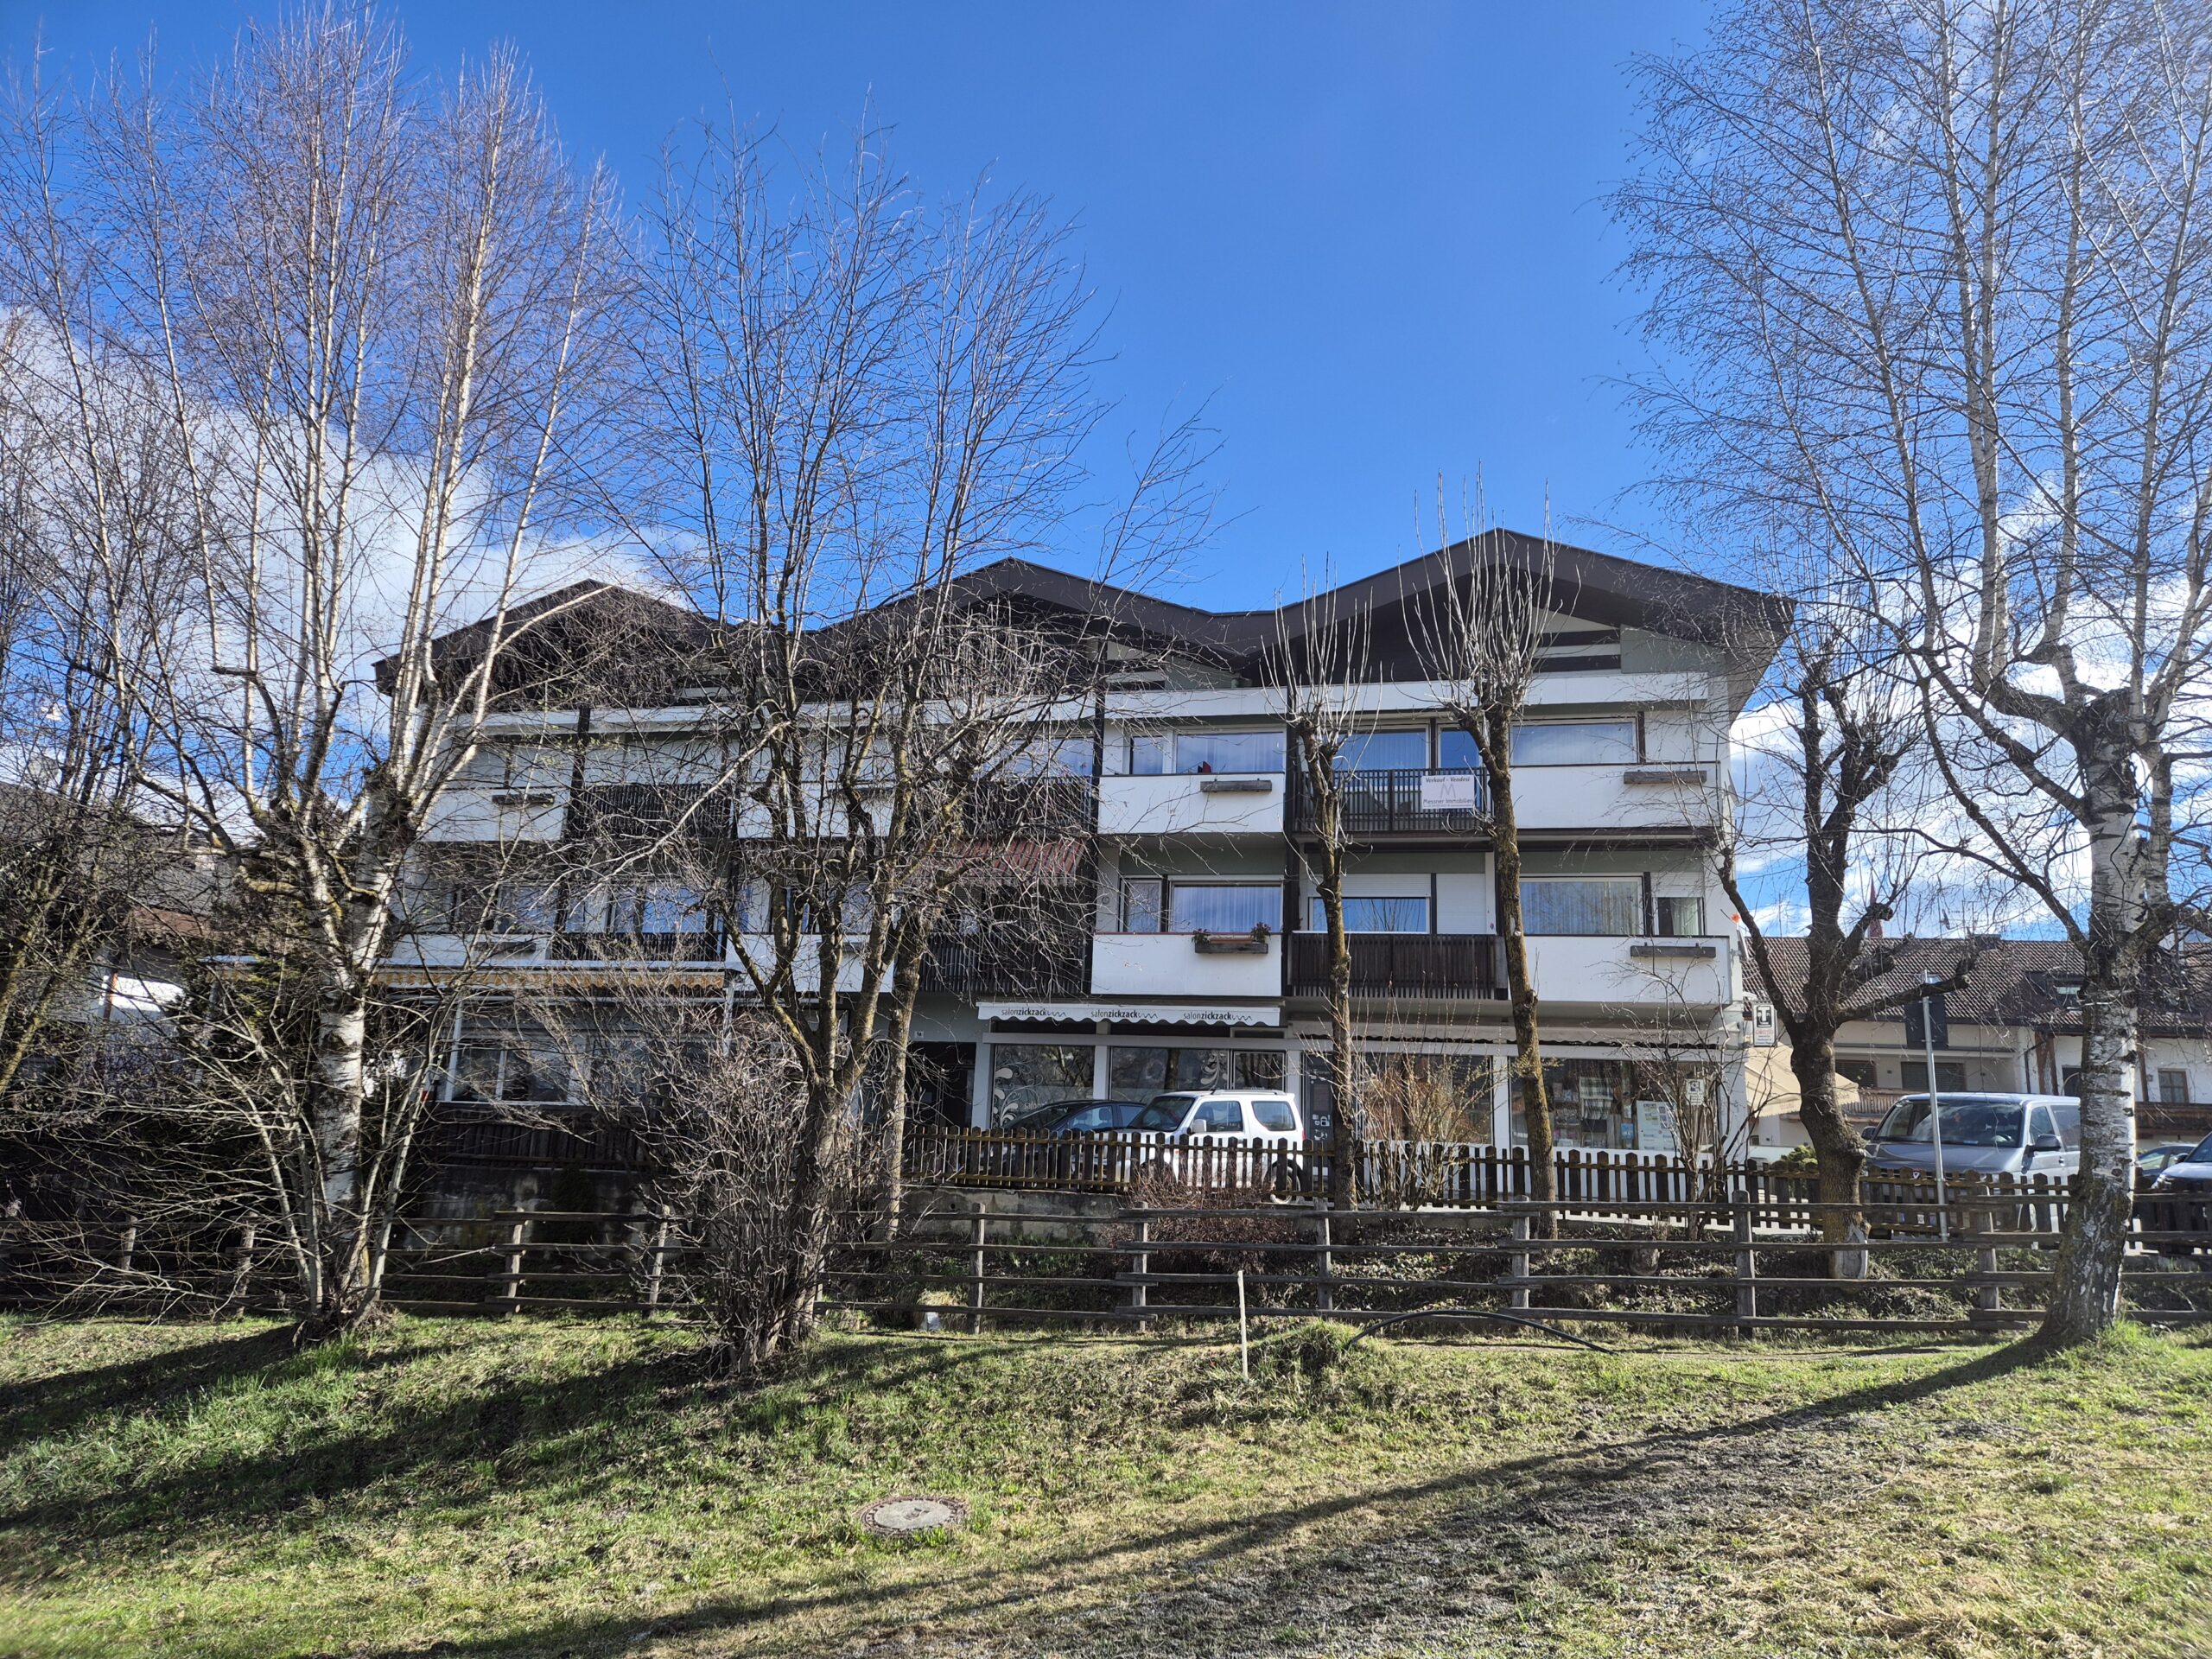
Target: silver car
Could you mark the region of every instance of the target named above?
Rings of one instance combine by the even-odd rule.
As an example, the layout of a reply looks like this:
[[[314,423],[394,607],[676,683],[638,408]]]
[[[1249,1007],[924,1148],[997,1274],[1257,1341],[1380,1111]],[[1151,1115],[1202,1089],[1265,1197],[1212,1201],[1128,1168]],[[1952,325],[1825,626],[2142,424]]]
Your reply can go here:
[[[1897,1101],[1871,1139],[1869,1166],[1871,1170],[1932,1174],[1936,1164],[1934,1130],[1939,1121],[1945,1174],[2071,1177],[2079,1169],[2080,1103],[2071,1096],[2000,1093],[1944,1093],[1938,1096],[1933,1113],[1928,1094],[1908,1095]]]

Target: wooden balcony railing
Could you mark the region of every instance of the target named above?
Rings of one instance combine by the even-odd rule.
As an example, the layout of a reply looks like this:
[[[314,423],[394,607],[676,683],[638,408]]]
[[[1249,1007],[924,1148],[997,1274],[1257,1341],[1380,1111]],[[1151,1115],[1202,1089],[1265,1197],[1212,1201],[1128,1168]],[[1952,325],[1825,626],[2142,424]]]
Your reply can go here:
[[[1482,772],[1461,769],[1407,768],[1345,772],[1339,775],[1344,834],[1354,839],[1403,835],[1465,834],[1479,830],[1488,805],[1486,781]],[[1311,785],[1294,768],[1288,779],[1288,825],[1292,834],[1314,834],[1316,820]],[[1463,790],[1471,787],[1471,806],[1436,804],[1439,791],[1454,787]],[[1424,780],[1438,780],[1428,785],[1429,804],[1423,804]]]
[[[1489,1000],[1503,982],[1495,936],[1464,934],[1355,933],[1348,935],[1353,995],[1369,997],[1393,995],[1432,1000]],[[1291,995],[1309,997],[1326,995],[1329,976],[1328,939],[1325,933],[1302,932],[1289,936],[1288,989]]]
[[[559,960],[683,962],[719,962],[724,955],[721,933],[709,928],[661,932],[561,932],[550,937],[548,957]]]
[[[921,970],[922,990],[972,998],[979,996],[1052,997],[1082,996],[1089,990],[1089,935],[1059,944],[996,941],[986,936],[957,936],[932,940]]]

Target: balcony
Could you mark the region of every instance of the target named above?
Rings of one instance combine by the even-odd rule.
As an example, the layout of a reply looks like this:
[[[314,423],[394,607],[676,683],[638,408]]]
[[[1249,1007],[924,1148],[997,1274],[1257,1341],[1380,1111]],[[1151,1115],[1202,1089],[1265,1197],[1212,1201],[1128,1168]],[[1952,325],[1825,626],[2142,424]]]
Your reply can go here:
[[[442,792],[427,815],[422,836],[426,842],[507,843],[556,841],[561,836],[566,790],[489,788],[460,785]]]
[[[1515,814],[1523,832],[1686,833],[1711,825],[1718,810],[1710,766],[1534,765],[1516,767],[1514,775]],[[1357,772],[1343,775],[1345,832],[1355,842],[1395,837],[1456,837],[1485,835],[1490,795],[1484,774],[1469,770],[1400,769]],[[1312,791],[1292,776],[1287,819],[1292,834],[1313,835],[1316,826]]]
[[[1281,994],[1283,955],[1281,934],[1217,936],[1188,933],[1116,933],[1095,935],[1091,946],[1091,995],[1098,996],[1145,995],[1196,999],[1279,997]]]
[[[1411,768],[1344,772],[1339,776],[1344,832],[1353,841],[1394,836],[1465,836],[1481,831],[1488,805],[1488,792],[1483,773],[1463,769],[1442,770]],[[1316,831],[1316,813],[1312,791],[1294,773],[1289,815],[1292,833],[1309,836]]]
[[[720,963],[725,956],[720,933],[711,929],[689,929],[678,931],[630,932],[562,932],[550,936],[548,952],[550,959],[566,961]]]
[[[982,997],[1077,998],[1086,994],[1089,963],[1084,938],[1058,944],[1032,941],[1001,941],[975,935],[932,939],[919,973],[923,992],[947,994],[971,1000]]]
[[[1726,937],[1675,938],[1547,936],[1528,938],[1532,975],[1540,1003],[1592,1007],[1713,1008],[1728,1001],[1732,995],[1732,941]]]
[[[1485,934],[1354,933],[1347,935],[1353,996],[1360,998],[1395,997],[1427,1001],[1493,1001],[1503,987],[1502,965],[1495,938]],[[1289,995],[1307,999],[1327,995],[1329,971],[1328,938],[1323,932],[1302,932],[1290,936]]]
[[[1281,835],[1284,820],[1284,773],[1188,773],[1158,775],[1114,775],[1100,779],[1099,832],[1105,836],[1144,836],[1174,835]]]

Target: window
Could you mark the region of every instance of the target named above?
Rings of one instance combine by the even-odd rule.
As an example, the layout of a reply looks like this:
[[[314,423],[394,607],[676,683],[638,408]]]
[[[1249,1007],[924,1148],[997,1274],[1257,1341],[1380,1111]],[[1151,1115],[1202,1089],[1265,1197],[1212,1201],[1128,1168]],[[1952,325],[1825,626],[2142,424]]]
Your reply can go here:
[[[1122,882],[1122,931],[1132,933],[1158,933],[1162,928],[1164,918],[1164,883],[1157,877],[1126,877]]]
[[[1427,898],[1424,897],[1348,897],[1344,899],[1344,924],[1347,931],[1367,933],[1427,933],[1429,930]],[[1322,900],[1317,897],[1310,901],[1309,925],[1313,931],[1325,931],[1328,924]]]
[[[1704,933],[1704,902],[1702,897],[1673,897],[1662,895],[1655,899],[1656,931],[1659,937],[1679,938],[1696,937]]]
[[[1530,935],[1630,937],[1642,935],[1642,887],[1636,878],[1524,878],[1522,887],[1524,931]]]
[[[2156,1073],[2158,1101],[2164,1103],[2186,1103],[2190,1099],[2190,1074],[2185,1069],[2161,1069]]]
[[[1212,1101],[1200,1106],[1192,1125],[1192,1131],[1198,1135],[1242,1134],[1244,1128],[1243,1110],[1239,1103],[1233,1101]]]
[[[1172,887],[1168,930],[1175,932],[1249,933],[1260,925],[1278,932],[1281,928],[1282,888],[1279,884],[1253,885],[1177,883]]]
[[[1255,732],[1179,734],[1176,738],[1176,771],[1185,774],[1280,772],[1284,770],[1284,734],[1279,730]]]
[[[1546,1090],[1553,1112],[1556,1138],[1560,1146],[1632,1150],[1636,1145],[1634,1070],[1629,1062],[1607,1059],[1571,1059],[1545,1063]],[[1513,1131],[1517,1143],[1526,1144],[1526,1122],[1514,1090]]]
[[[1113,1046],[1109,1052],[1109,1093],[1117,1098],[1146,1101],[1164,1091],[1231,1089],[1280,1089],[1283,1084],[1284,1060],[1281,1051],[1240,1051],[1220,1047]]]
[[[1515,726],[1512,735],[1512,757],[1515,766],[1540,766],[1580,764],[1635,764],[1639,759],[1634,720],[1530,722]]]
[[[994,1043],[990,1046],[991,1081],[990,1111],[993,1125],[1002,1124],[1009,1116],[1056,1101],[1083,1099],[1090,1095],[1094,1051],[1091,1045]]]
[[[1160,735],[1141,735],[1131,738],[1131,772],[1134,775],[1148,776],[1161,775],[1168,770],[1169,739]]]
[[[1936,1087],[1939,1093],[1963,1092],[1967,1084],[1964,1062],[1937,1061],[1936,1065]],[[1901,1079],[1903,1089],[1907,1092],[1924,1090],[1928,1088],[1927,1065],[1924,1060],[1905,1060],[1901,1065]]]
[[[1369,1075],[1360,1092],[1359,1105],[1365,1134],[1384,1140],[1488,1143],[1493,1137],[1494,1072],[1490,1057],[1458,1054],[1385,1051],[1373,1054],[1368,1061]]]
[[[1873,1059],[1838,1058],[1834,1063],[1835,1073],[1865,1089],[1874,1089],[1879,1086],[1877,1064]]]
[[[1373,733],[1352,737],[1340,749],[1335,763],[1336,770],[1355,772],[1396,770],[1426,770],[1429,763],[1428,736],[1426,731],[1390,731]]]
[[[1026,745],[1009,758],[1007,771],[1011,777],[1088,777],[1092,770],[1093,746],[1089,737],[1065,737],[1037,740]]]
[[[1262,1129],[1276,1133],[1295,1132],[1297,1127],[1295,1114],[1291,1102],[1287,1099],[1262,1098],[1250,1103],[1252,1116]]]
[[[458,1068],[448,1095],[455,1101],[551,1103],[569,1098],[569,1066],[560,1047],[543,1035],[509,1033],[465,1036],[460,1050]]]

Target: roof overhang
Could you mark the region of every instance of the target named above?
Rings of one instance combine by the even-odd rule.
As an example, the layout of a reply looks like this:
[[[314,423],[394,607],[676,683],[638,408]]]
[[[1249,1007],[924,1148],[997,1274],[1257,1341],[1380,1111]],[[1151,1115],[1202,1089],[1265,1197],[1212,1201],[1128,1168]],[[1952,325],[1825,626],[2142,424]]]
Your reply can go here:
[[[1160,1004],[1092,1001],[980,1001],[977,1005],[978,1018],[1028,1022],[1113,1022],[1118,1024],[1138,1024],[1278,1027],[1282,1023],[1281,1005]]]

